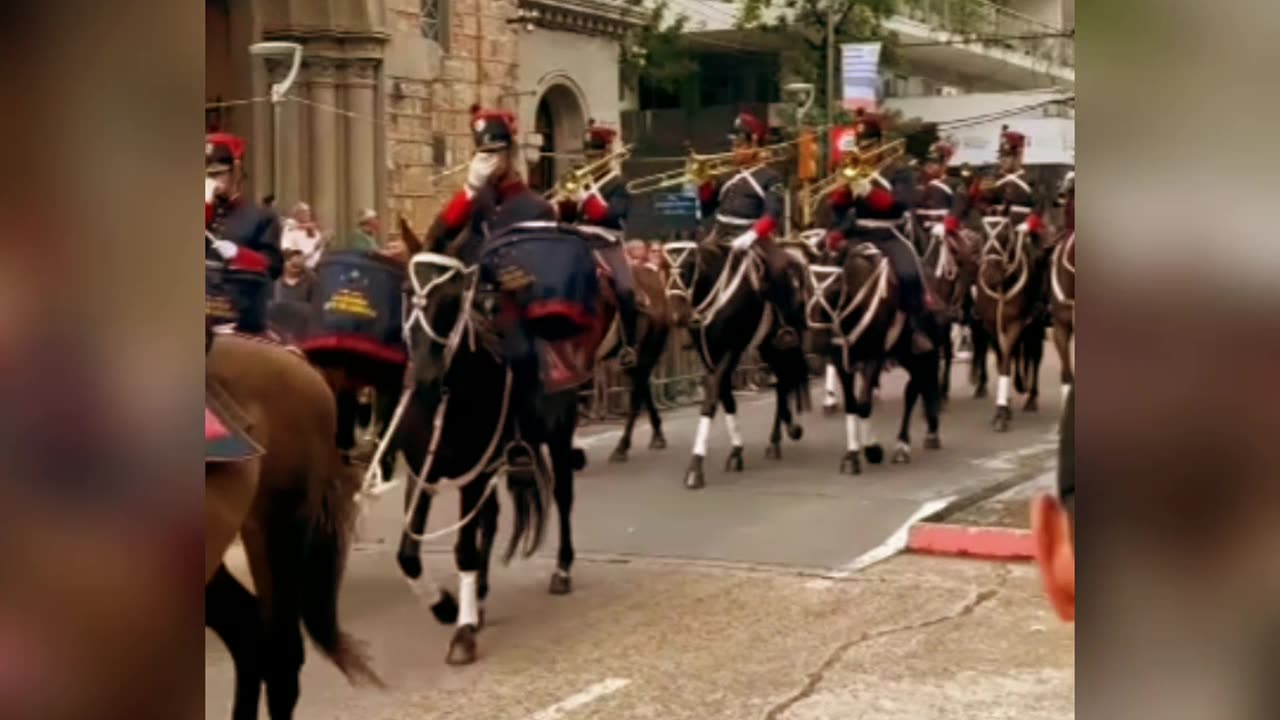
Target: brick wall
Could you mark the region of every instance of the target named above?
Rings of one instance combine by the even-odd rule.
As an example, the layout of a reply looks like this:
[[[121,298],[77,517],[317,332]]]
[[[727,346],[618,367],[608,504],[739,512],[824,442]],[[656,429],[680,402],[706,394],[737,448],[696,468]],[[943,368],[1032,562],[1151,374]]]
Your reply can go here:
[[[389,234],[398,234],[397,217],[403,216],[418,233],[423,233],[449,196],[462,186],[464,171],[441,177],[441,173],[469,160],[472,149],[469,109],[473,103],[496,107],[515,102],[513,97],[499,97],[514,90],[516,64],[516,36],[505,20],[515,13],[517,0],[450,0],[448,52],[443,52],[433,43],[424,43],[421,53],[414,47],[412,72],[388,70],[384,78],[387,115],[386,144],[387,189],[386,228]],[[387,0],[388,23],[392,26],[393,42],[409,42],[415,32],[420,39],[420,0]]]

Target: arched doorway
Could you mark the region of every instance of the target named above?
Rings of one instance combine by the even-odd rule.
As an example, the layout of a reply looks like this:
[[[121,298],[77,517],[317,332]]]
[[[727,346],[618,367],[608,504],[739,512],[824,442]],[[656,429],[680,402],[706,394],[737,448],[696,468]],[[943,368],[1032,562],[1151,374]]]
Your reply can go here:
[[[549,86],[541,96],[536,107],[535,129],[542,137],[541,155],[538,161],[529,167],[530,186],[539,190],[549,190],[559,178],[573,166],[575,158],[569,157],[580,153],[582,148],[582,138],[586,128],[587,118],[579,93],[567,84],[557,82]]]

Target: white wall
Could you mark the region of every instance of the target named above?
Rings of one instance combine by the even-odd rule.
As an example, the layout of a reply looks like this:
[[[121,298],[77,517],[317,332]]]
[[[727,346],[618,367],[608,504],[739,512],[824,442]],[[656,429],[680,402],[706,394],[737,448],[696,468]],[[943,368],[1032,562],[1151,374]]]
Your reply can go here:
[[[1002,4],[1012,11],[1049,25],[1059,27],[1063,25],[1063,0],[1008,0]]]
[[[545,89],[557,83],[567,84],[576,89],[583,104],[584,118],[593,118],[599,122],[620,129],[619,74],[618,67],[619,47],[616,39],[538,28],[530,33],[519,33],[519,41],[516,90],[519,94],[519,126],[522,132],[534,129],[537,104]]]
[[[991,113],[1011,113],[994,119],[951,129],[943,128],[942,133],[954,143],[957,151],[952,163],[988,164],[995,161],[1001,126],[1005,125],[1028,136],[1028,147],[1023,161],[1029,164],[1074,164],[1074,117],[1045,117],[1045,109],[1037,108],[1013,114],[1016,109],[1063,96],[1057,92],[1029,92],[1025,93],[987,93],[944,97],[890,98],[885,103],[886,107],[901,111],[907,119],[918,118],[925,121],[942,123],[972,119]]]

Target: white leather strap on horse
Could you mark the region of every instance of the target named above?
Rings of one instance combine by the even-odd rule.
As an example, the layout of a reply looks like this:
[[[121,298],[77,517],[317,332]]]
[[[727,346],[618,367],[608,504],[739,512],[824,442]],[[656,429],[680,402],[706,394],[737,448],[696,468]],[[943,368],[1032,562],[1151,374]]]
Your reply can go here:
[[[955,195],[953,189],[940,179],[933,179],[928,184],[928,186],[938,189],[944,192],[949,196]]]
[[[1065,271],[1075,275],[1075,266],[1069,262],[1069,246],[1074,247],[1075,235],[1073,232],[1067,240],[1055,247],[1050,267],[1050,276],[1052,289],[1055,300],[1061,305],[1074,308],[1075,302],[1074,297],[1068,298],[1062,286],[1060,272]]]

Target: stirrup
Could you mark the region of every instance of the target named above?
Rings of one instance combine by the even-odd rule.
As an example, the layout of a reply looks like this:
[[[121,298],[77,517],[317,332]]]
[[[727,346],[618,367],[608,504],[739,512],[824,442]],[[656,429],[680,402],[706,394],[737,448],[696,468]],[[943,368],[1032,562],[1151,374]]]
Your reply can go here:
[[[635,366],[637,362],[637,358],[636,351],[630,346],[624,345],[619,352],[618,357],[618,362],[621,369],[629,369]]]

